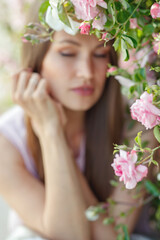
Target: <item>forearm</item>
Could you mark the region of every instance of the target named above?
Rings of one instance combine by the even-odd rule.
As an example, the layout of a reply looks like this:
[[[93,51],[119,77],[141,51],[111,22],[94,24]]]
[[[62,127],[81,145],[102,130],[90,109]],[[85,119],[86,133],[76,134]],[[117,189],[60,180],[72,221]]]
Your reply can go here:
[[[80,184],[76,174],[75,167],[71,156],[70,151],[66,143],[65,139],[61,130],[60,130],[56,137],[54,133],[51,132],[43,135],[40,140],[41,145],[44,164],[45,178],[45,196],[44,217],[43,219],[45,228],[49,236],[53,236],[54,239],[59,239],[72,240],[78,239],[83,240],[90,240],[90,226],[89,222],[85,218],[84,212],[87,207],[85,200],[83,196]]]
[[[111,240],[115,240],[116,238],[116,233],[114,229],[114,225],[109,225],[107,226],[103,224],[103,221],[104,217],[100,215],[99,219],[93,222],[90,222],[91,228],[91,236],[92,234],[91,240],[104,240],[108,239]],[[76,172],[82,187],[83,193],[84,196],[87,204],[87,208],[90,206],[94,206],[98,205],[98,201],[96,197],[93,193],[88,184],[86,179],[77,166],[76,167]],[[106,214],[105,217],[107,217]]]

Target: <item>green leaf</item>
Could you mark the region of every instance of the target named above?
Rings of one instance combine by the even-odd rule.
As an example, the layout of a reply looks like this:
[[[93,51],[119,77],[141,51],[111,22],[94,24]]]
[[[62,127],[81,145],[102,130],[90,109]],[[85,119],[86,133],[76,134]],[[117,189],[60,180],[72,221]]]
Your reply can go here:
[[[126,225],[123,225],[122,230],[123,228],[124,236],[124,240],[130,240],[130,239],[127,227]]]
[[[120,217],[126,217],[127,213],[123,212],[121,212],[120,215]]]
[[[160,128],[157,124],[157,126],[155,126],[153,132],[155,137],[160,144]]]
[[[114,187],[117,187],[119,183],[118,182],[114,180],[110,180],[110,184]]]
[[[156,209],[156,214],[155,215],[157,220],[160,221],[160,206],[159,204],[157,211]]]
[[[128,19],[130,15],[128,11],[124,10],[121,9],[117,14],[117,20],[120,24],[124,24]]]
[[[114,3],[115,5],[116,10],[119,11],[122,7],[121,3],[118,1]]]
[[[113,20],[109,18],[108,17],[107,21],[104,26],[106,30],[110,30],[108,29],[112,28],[113,24]]]
[[[131,47],[136,48],[137,46],[137,41],[131,36],[127,35],[123,35],[123,36],[127,42]]]
[[[130,6],[126,0],[119,0],[123,6],[125,10]]]
[[[158,167],[159,165],[157,161],[156,160],[152,160],[152,163]]]
[[[119,233],[116,239],[117,240],[124,240],[124,238],[123,234],[120,233],[120,235]]]
[[[153,70],[157,72],[160,72],[160,67],[159,66],[155,67],[153,67],[151,66],[150,70]]]
[[[127,45],[124,39],[121,38],[121,46],[122,56],[124,61],[128,61],[129,59],[129,54]]]
[[[103,220],[103,224],[106,225],[108,225],[114,223],[114,218],[110,217],[112,218],[106,218]]]
[[[120,37],[117,37],[115,41],[114,42],[113,46],[116,52],[120,46]]]
[[[59,17],[62,22],[66,25],[71,28],[71,25],[66,11],[63,3],[59,2],[57,6],[58,14]]]
[[[146,69],[144,68],[139,68],[134,70],[133,79],[135,82],[140,82],[140,83],[144,80],[146,79]]]
[[[39,10],[39,14],[37,15],[39,15],[39,19],[42,24],[45,25],[46,25],[45,18],[45,13],[50,5],[49,2],[49,0],[46,0],[46,1],[42,3]]]
[[[116,21],[115,16],[115,12],[113,8],[113,0],[110,0],[108,3],[108,10],[111,15],[110,16],[113,22],[114,25],[115,23],[115,19]]]
[[[145,182],[145,186],[148,192],[152,195],[156,197],[159,197],[160,195],[160,191],[159,190],[156,186],[156,185],[151,182],[152,181],[146,180]]]
[[[145,25],[143,28],[143,33],[145,36],[149,36],[150,35],[154,32],[154,28],[152,24],[147,24],[149,25]]]
[[[142,131],[140,131],[139,133],[138,131],[137,137],[136,135],[135,141],[140,147],[141,149],[142,147],[142,143],[141,139]]]

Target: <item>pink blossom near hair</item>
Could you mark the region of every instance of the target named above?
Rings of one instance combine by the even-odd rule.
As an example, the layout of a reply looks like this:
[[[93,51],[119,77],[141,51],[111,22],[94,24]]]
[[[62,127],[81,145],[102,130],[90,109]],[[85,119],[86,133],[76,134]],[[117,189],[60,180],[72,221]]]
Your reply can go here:
[[[106,71],[109,73],[111,73],[117,70],[117,68],[115,67],[111,67]]]
[[[104,28],[104,24],[106,23],[107,19],[105,15],[106,14],[101,13],[100,12],[99,17],[98,19],[94,19],[92,25],[92,27],[99,30],[103,30]]]
[[[137,19],[135,18],[130,18],[130,28],[133,29],[139,28],[139,27],[137,23]]]
[[[136,163],[138,158],[136,152],[137,151],[132,150],[131,152],[127,152],[122,150],[120,150],[120,154],[116,154],[112,164],[111,165],[113,168],[115,172],[115,175],[120,177],[119,180],[124,182],[126,188],[129,189],[133,189],[137,184],[139,182],[145,177],[147,176],[148,172],[148,168],[145,166],[141,164],[136,166]]]
[[[142,123],[146,128],[147,129],[151,129],[155,126],[159,124],[160,124],[160,109],[153,105],[152,100],[153,102],[153,95],[146,92],[145,92],[141,95],[140,99],[136,100],[136,101],[131,107],[131,115],[133,119],[138,121]]]
[[[87,21],[95,18],[99,13],[100,12],[98,8],[97,9],[97,5],[98,5],[104,8],[107,8],[107,5],[105,1],[101,0],[87,0],[89,1],[83,0],[71,0],[71,1],[73,4],[75,8],[75,10],[76,16],[80,19]]]
[[[151,13],[152,18],[157,19],[155,18],[160,18],[160,4],[158,3],[154,3],[151,7],[150,13]]]
[[[90,24],[85,22],[82,22],[80,26],[79,27],[81,35],[82,34],[88,35],[90,30]]]

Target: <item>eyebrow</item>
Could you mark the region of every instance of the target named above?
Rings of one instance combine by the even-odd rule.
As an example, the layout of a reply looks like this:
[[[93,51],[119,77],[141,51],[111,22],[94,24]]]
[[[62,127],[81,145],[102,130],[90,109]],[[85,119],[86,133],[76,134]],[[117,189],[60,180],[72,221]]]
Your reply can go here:
[[[75,41],[71,40],[61,40],[63,41],[59,41],[59,43],[69,43],[80,47],[81,45],[81,44]],[[102,43],[97,46],[95,47],[97,48],[104,47],[104,43]]]

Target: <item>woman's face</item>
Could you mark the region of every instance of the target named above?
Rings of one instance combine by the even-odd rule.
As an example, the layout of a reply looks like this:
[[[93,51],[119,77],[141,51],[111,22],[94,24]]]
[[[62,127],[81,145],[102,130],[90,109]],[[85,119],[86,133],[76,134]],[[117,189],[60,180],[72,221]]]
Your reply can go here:
[[[109,62],[109,56],[110,46],[104,47],[104,42],[97,39],[96,36],[89,36],[78,34],[74,36],[69,35],[63,31],[61,31],[54,34],[53,42],[44,59],[42,65],[42,69],[41,74],[47,81],[50,95],[56,100],[60,102],[64,106],[69,109],[78,111],[82,111],[87,110],[93,106],[101,96],[105,83],[106,79],[107,65]]]

